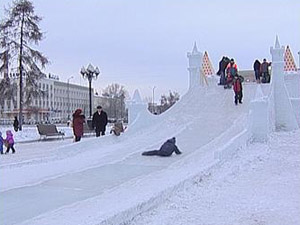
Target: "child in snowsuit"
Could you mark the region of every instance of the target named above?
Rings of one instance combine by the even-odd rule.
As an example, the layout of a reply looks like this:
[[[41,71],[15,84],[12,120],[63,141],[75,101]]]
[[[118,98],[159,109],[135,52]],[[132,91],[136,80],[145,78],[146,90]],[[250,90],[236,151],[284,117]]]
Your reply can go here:
[[[3,144],[4,140],[3,139],[1,131],[0,133],[0,151],[2,155],[3,153]]]
[[[9,150],[12,149],[12,153],[14,154],[15,153],[14,144],[14,140],[12,132],[9,130],[7,130],[6,133],[6,137],[5,141],[7,144],[7,149],[5,153],[5,154],[9,153]]]
[[[234,101],[237,106],[238,102],[241,104],[242,102],[243,93],[242,92],[242,86],[243,78],[237,74],[236,74],[234,78],[233,84],[233,88],[235,95],[235,101]]]
[[[114,123],[114,125],[111,130],[110,133],[112,133],[117,136],[120,136],[121,133],[124,132],[125,129],[124,128],[122,121],[118,121]]]
[[[176,140],[174,136],[173,138],[172,138],[168,140],[161,146],[159,150],[155,150],[143,152],[142,155],[149,156],[155,155],[162,156],[171,156],[174,151],[177,154],[181,154],[181,153],[176,145],[175,146]]]

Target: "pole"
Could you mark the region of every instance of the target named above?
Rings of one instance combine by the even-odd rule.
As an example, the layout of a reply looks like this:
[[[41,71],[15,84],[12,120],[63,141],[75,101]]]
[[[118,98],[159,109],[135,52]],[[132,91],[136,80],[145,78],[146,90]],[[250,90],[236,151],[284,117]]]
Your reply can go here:
[[[152,113],[154,113],[154,91],[156,87],[156,86],[153,87],[152,100]]]
[[[89,105],[90,113],[89,111],[90,119],[92,116],[92,89],[91,87],[92,79],[97,77],[100,73],[100,72],[97,66],[95,69],[94,69],[92,65],[90,63],[86,70],[83,66],[80,72],[83,77],[83,78],[87,78],[89,82]],[[95,74],[95,77],[94,76]]]
[[[121,119],[123,122],[123,106],[124,96],[122,93],[121,98]]]
[[[92,79],[93,78],[89,77],[89,102],[90,108],[89,106],[90,110],[90,113],[89,111],[90,117],[91,119],[92,117],[92,98],[91,85]]]
[[[67,116],[69,121],[70,117],[70,102],[69,89],[69,78],[67,84],[67,88],[68,96],[67,94],[68,102],[68,111],[67,112],[68,116]]]
[[[70,86],[69,82],[71,78],[72,80],[73,76],[72,76],[68,78],[67,81],[67,99],[68,103],[67,101],[68,108],[67,111],[68,117],[67,115],[69,121],[70,117],[70,97],[69,84]]]

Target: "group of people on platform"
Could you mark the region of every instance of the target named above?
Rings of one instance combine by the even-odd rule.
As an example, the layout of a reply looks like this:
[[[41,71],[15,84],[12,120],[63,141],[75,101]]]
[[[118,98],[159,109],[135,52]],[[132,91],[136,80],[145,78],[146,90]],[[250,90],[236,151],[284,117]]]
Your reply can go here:
[[[231,59],[225,56],[224,55],[219,63],[219,69],[217,73],[220,77],[219,85],[223,85],[225,89],[229,89],[233,88],[235,95],[234,100],[235,104],[242,103],[243,93],[243,89],[242,84],[244,80],[244,78],[238,74],[238,68],[233,58]],[[263,63],[262,63],[257,59],[254,63],[253,68],[254,66],[255,78],[257,83],[269,83],[270,81],[270,77],[269,68],[271,64],[269,61],[268,63],[266,59],[263,59]]]
[[[263,59],[263,63],[260,63],[260,62],[257,58],[254,63],[253,67],[255,74],[255,78],[257,83],[270,83],[270,80],[269,67],[271,64],[269,61],[268,63],[266,59]]]
[[[220,80],[219,85],[223,85],[225,90],[226,89],[231,89],[233,86],[233,89],[235,94],[234,101],[235,104],[238,105],[238,103],[242,104],[243,93],[243,89],[242,84],[244,80],[244,78],[238,74],[238,68],[233,58],[231,59],[225,56],[223,56],[223,57],[219,64],[219,70],[216,74],[220,75]]]

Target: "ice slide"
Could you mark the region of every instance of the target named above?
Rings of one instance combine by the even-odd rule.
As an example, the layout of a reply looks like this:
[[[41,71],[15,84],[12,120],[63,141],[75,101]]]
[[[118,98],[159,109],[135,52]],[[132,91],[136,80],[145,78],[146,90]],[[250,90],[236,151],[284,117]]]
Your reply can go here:
[[[86,207],[87,211],[73,212],[74,220],[63,215],[66,209],[71,211],[76,205],[102,195],[109,196],[110,192],[120,190],[124,191],[124,185],[129,182],[133,182],[143,190],[143,185],[138,180],[157,173],[170,170],[172,164],[183,160],[190,154],[196,151],[201,151],[202,147],[221,136],[218,145],[223,145],[246,127],[250,100],[255,96],[256,84],[244,85],[244,100],[242,105],[235,106],[233,102],[233,90],[225,90],[221,87],[215,87],[206,89],[196,88],[184,95],[180,101],[168,111],[162,115],[156,116],[144,112],[125,134],[119,137],[109,136],[97,139],[93,138],[85,139],[79,143],[74,143],[61,147],[55,157],[45,158],[24,163],[20,162],[16,164],[7,164],[1,168],[0,175],[1,179],[0,188],[0,202],[5,203],[0,205],[1,224],[55,224],[59,224],[58,220],[64,222],[60,224],[96,224],[92,219],[89,223],[76,220],[76,216],[82,215],[82,218],[90,218],[89,211],[89,203]],[[174,156],[169,158],[149,157],[143,157],[139,154],[144,150],[156,149],[167,139],[176,135],[178,145],[183,154],[179,156]],[[109,204],[99,201],[93,202],[100,212],[115,214],[114,209]],[[128,195],[134,195],[131,190],[125,190]],[[43,144],[40,143],[42,152]],[[128,207],[133,203],[128,202]]]

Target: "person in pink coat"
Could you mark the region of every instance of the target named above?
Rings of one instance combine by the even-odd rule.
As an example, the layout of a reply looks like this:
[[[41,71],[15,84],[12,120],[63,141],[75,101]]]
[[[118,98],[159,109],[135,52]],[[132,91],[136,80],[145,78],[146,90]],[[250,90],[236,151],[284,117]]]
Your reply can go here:
[[[6,133],[6,137],[5,141],[7,145],[7,149],[5,153],[6,154],[8,154],[10,149],[12,149],[12,153],[14,154],[15,153],[14,144],[14,140],[12,132],[9,130],[7,130]]]

